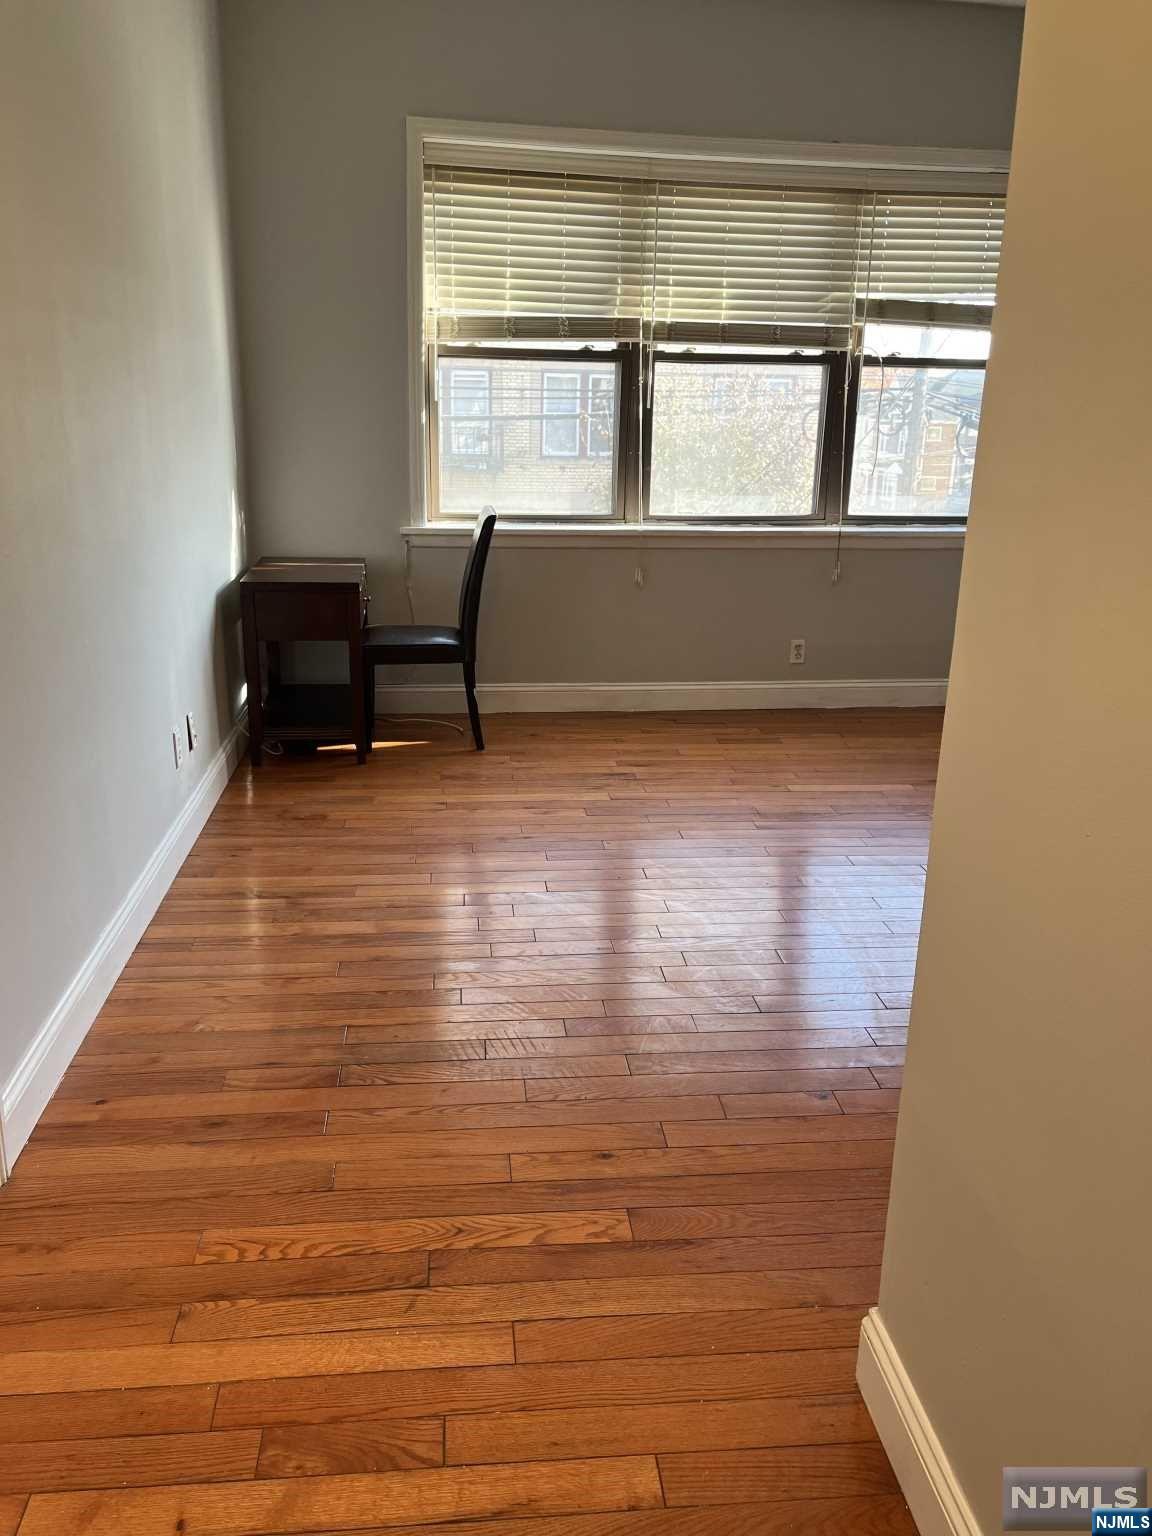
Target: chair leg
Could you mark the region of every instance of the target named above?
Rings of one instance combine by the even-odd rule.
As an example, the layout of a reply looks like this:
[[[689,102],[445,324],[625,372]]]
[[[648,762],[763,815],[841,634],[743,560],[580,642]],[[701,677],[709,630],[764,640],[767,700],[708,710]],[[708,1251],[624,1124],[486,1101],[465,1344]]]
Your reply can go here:
[[[463,665],[464,682],[470,722],[476,750],[481,751],[485,750],[485,746],[479,711],[476,698],[476,676],[474,663],[466,661]]]
[[[366,752],[370,754],[372,750],[375,720],[375,666],[365,660],[363,668],[363,682],[366,748]]]

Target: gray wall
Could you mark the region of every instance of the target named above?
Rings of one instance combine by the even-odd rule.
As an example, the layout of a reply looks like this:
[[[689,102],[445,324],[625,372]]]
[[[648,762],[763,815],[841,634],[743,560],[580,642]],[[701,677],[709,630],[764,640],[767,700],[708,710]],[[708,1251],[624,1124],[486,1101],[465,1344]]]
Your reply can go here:
[[[962,553],[914,549],[891,551],[844,549],[839,583],[831,582],[835,551],[780,548],[727,550],[647,547],[629,549],[573,548],[552,551],[538,546],[509,548],[492,557],[481,634],[482,678],[523,683],[670,681],[689,683],[763,680],[787,674],[793,679],[946,677]],[[464,551],[431,549],[417,552],[413,562],[416,613],[451,616],[456,603]],[[804,668],[786,664],[789,637],[805,638],[808,659]],[[911,636],[923,670],[906,672]],[[642,588],[633,581],[638,564],[644,571]]]
[[[219,150],[214,12],[206,0],[6,0],[0,10],[0,359],[0,719],[4,724],[4,794],[0,798],[1,1090],[165,835],[229,724],[237,690],[230,681],[216,604],[239,559],[225,233]],[[192,710],[202,730],[196,757],[176,773],[169,733]]]
[[[1152,315],[1131,297],[1152,245],[1152,191],[1146,170],[1152,118],[1145,63],[1152,48],[1152,12],[1127,0],[1043,0],[1029,9],[999,311],[961,595],[879,1312],[985,1533],[1000,1532],[1000,1466],[1148,1465],[1152,1458],[1152,1402],[1146,1382],[1152,1252],[1147,1218],[1152,1139],[1148,1100],[1152,984],[1147,957],[1152,891],[1152,821],[1149,811],[1152,524],[1148,494],[1147,367]],[[1077,220],[1066,222],[1068,188],[1076,188]]]
[[[1021,17],[1009,9],[893,0],[589,0],[577,7],[554,0],[441,0],[221,0],[223,64],[254,547],[266,552],[365,553],[372,561],[379,617],[407,618],[399,582],[402,525],[415,519],[409,497],[404,126],[406,114],[689,134],[988,148],[1009,144]],[[501,552],[493,555],[493,593],[480,672],[488,681],[605,681],[608,673],[639,681],[690,680],[706,662],[712,679],[943,676],[960,555],[952,550],[913,559],[845,552],[845,581],[830,590],[831,559],[777,549],[662,552],[655,582],[636,594],[632,550]],[[442,564],[455,554],[414,552],[418,620],[450,620],[454,601]],[[803,670],[785,665],[787,638],[806,635],[812,659]]]

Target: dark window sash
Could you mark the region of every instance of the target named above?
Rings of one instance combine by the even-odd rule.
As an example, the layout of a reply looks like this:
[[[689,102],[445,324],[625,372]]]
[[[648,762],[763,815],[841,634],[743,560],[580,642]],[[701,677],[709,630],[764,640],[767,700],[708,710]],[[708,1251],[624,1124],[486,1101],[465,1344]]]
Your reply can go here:
[[[938,529],[963,528],[968,518],[921,518],[905,513],[887,513],[875,510],[853,513],[851,509],[852,482],[861,382],[865,371],[882,369],[970,371],[984,373],[987,367],[986,359],[909,358],[896,353],[882,356],[870,355],[856,358],[844,394],[844,466],[842,479],[838,477],[838,489],[842,487],[838,518],[844,525],[863,526],[930,526]]]
[[[442,344],[428,349],[427,413],[430,505],[437,507],[441,423],[433,377],[438,358],[470,359],[482,365],[490,360],[524,360],[544,364],[600,363],[603,372],[616,374],[613,427],[616,480],[613,512],[590,515],[581,521],[637,523],[647,520],[651,474],[653,370],[655,364],[753,364],[764,367],[813,366],[825,371],[813,510],[810,517],[710,518],[709,526],[797,527],[817,524],[922,526],[925,520],[904,513],[851,512],[853,462],[862,377],[866,369],[890,368],[986,371],[984,359],[923,358],[860,356],[841,351],[780,353],[691,351],[673,352],[623,341],[610,348],[548,348]],[[590,425],[581,419],[579,457],[608,457],[590,452]],[[932,528],[963,527],[965,519],[931,519]],[[542,521],[540,515],[510,513],[508,520]],[[591,400],[591,387],[581,380],[580,406]],[[693,520],[661,517],[660,527]],[[548,520],[561,527],[573,519],[558,515]]]

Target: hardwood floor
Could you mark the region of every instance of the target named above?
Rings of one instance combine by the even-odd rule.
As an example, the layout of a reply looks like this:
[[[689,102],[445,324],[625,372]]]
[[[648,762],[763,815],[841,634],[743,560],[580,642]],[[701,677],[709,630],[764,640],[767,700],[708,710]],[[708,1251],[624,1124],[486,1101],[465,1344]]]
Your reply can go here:
[[[392,726],[365,768],[338,751],[237,773],[0,1196],[0,1536],[304,1536],[431,1527],[444,1536],[914,1536],[914,1528],[853,1383],[859,1319],[874,1299],[938,743],[936,711],[497,717],[484,756],[441,728]]]

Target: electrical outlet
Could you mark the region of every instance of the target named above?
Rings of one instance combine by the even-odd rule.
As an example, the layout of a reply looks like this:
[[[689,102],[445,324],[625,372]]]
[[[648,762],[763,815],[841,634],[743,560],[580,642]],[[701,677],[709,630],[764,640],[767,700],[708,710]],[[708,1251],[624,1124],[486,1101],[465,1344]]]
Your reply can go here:
[[[186,735],[188,750],[190,752],[194,751],[198,744],[199,736],[195,720],[191,713],[187,713],[185,717]]]
[[[178,771],[183,765],[185,755],[185,733],[183,729],[177,729],[172,732],[172,743],[175,767]]]
[[[788,655],[789,663],[795,665],[804,664],[806,660],[806,641],[802,638],[790,640]]]

